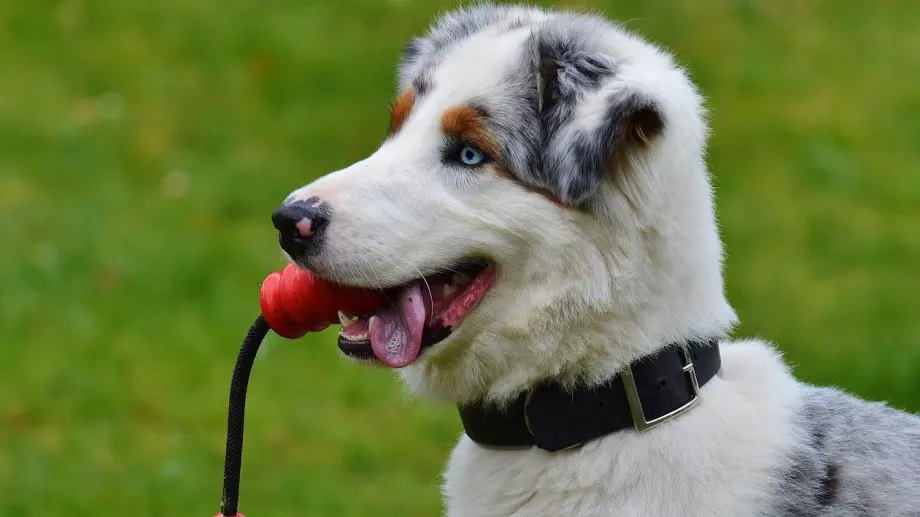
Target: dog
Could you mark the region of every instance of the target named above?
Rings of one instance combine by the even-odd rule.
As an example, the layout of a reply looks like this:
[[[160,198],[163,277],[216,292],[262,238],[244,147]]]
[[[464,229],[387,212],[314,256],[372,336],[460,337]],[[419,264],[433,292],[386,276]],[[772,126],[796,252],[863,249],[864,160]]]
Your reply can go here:
[[[728,340],[737,318],[723,291],[723,258],[705,152],[708,134],[702,95],[668,53],[598,16],[488,3],[447,13],[405,48],[398,67],[399,93],[392,105],[389,133],[372,156],[296,189],[272,214],[283,250],[294,263],[339,283],[383,291],[389,302],[371,315],[341,314],[340,348],[347,357],[396,368],[411,391],[457,403],[465,431],[452,453],[442,482],[447,513],[450,517],[601,516],[836,516],[920,516],[920,418],[831,389],[797,382],[773,345],[759,340]]]

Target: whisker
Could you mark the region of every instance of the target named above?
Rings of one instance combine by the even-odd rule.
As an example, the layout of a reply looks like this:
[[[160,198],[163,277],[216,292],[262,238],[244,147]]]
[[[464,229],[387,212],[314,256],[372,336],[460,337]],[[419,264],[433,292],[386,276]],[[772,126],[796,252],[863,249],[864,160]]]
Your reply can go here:
[[[421,271],[411,261],[400,256],[396,255],[395,257],[405,262],[417,272],[420,278],[424,283],[428,292],[430,302],[432,307],[434,306],[433,296],[433,292],[429,283]],[[375,253],[393,263],[393,259],[375,250],[370,250]],[[429,315],[429,319],[428,323],[430,326],[433,322],[433,310]]]

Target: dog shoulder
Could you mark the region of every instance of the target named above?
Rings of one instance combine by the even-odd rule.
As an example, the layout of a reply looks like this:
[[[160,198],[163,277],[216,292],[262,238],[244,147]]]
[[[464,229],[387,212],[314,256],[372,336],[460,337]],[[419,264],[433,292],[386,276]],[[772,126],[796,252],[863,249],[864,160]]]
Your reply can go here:
[[[916,515],[920,506],[920,417],[896,410],[882,403],[864,401],[837,389],[802,385],[802,405],[793,417],[792,425],[797,437],[789,451],[783,468],[777,475],[778,484],[766,515],[787,516],[837,516],[844,517],[870,515],[901,516]]]

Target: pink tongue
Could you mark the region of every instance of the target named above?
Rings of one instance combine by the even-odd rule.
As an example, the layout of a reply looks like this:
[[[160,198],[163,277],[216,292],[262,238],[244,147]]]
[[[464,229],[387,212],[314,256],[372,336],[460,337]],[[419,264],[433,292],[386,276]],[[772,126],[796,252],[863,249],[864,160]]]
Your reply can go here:
[[[373,352],[380,361],[392,368],[401,368],[413,362],[419,354],[424,323],[427,316],[420,282],[415,282],[400,292],[396,307],[382,310],[371,317],[370,322],[370,339]]]

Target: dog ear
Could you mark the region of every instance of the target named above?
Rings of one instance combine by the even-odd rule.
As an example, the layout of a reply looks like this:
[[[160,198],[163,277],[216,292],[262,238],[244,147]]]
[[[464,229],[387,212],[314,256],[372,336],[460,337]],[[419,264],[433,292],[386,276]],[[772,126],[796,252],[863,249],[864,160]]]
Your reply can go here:
[[[664,129],[664,119],[658,106],[652,99],[617,81],[617,67],[612,58],[601,53],[576,50],[571,42],[549,39],[535,39],[534,50],[539,80],[537,96],[541,129],[540,169],[543,183],[551,188],[562,201],[572,206],[582,206],[592,198],[605,174],[615,168],[617,154],[647,145]]]

